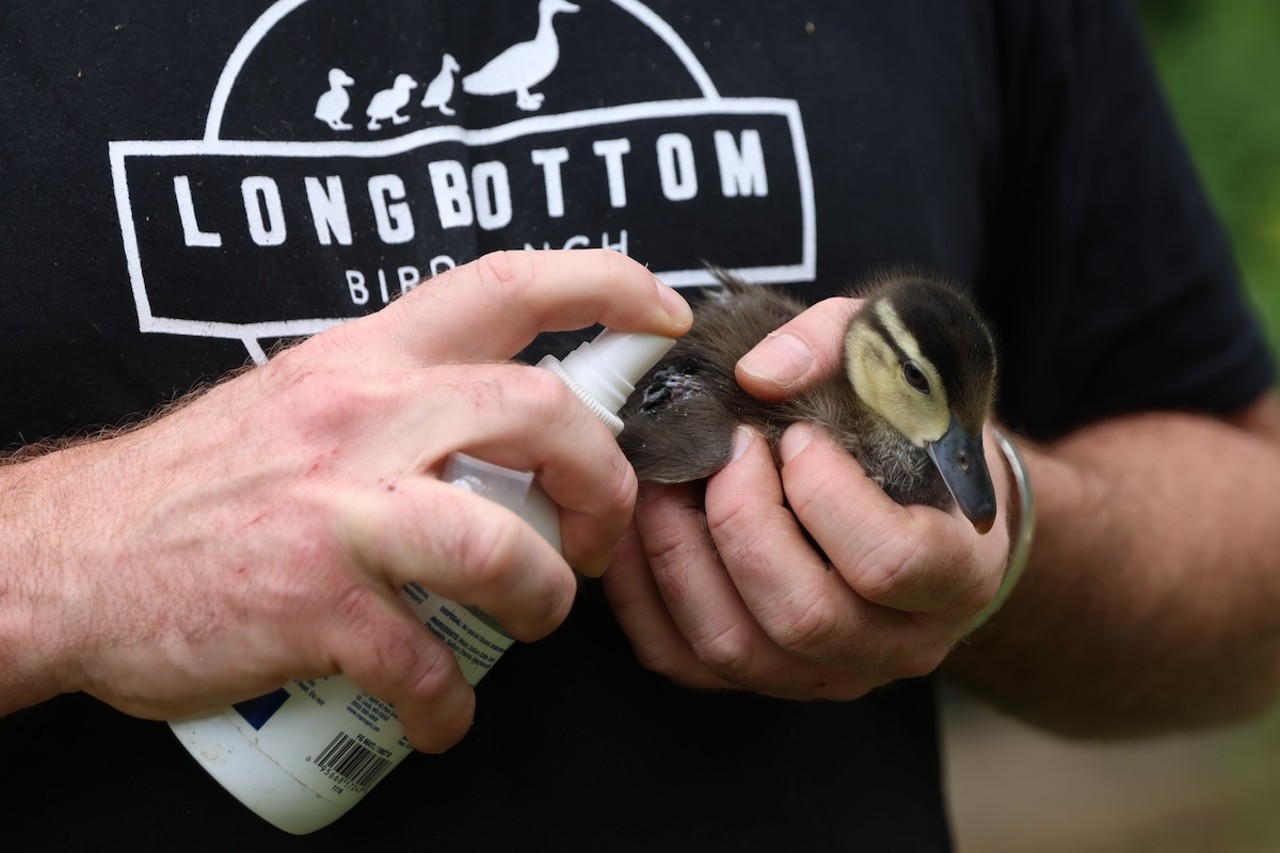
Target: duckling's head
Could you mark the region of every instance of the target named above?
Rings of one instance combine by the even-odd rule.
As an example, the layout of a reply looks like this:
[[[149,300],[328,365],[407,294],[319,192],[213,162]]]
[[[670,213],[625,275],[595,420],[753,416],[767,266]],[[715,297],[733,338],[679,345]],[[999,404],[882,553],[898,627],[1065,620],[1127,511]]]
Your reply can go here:
[[[993,406],[997,365],[992,337],[970,302],[953,288],[925,277],[890,277],[873,290],[849,324],[845,337],[846,374],[858,398],[882,423],[928,454],[962,512],[981,533],[991,528],[996,514],[995,494],[983,451],[982,428]]]

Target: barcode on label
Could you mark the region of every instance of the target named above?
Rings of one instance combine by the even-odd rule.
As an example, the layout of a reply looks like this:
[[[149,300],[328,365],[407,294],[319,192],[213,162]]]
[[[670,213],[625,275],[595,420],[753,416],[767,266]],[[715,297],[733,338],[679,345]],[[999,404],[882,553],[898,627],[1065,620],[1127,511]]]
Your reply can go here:
[[[344,733],[339,733],[314,760],[314,764],[323,770],[329,771],[354,787],[366,788],[375,784],[389,768],[392,762],[387,758],[377,755],[374,751]]]

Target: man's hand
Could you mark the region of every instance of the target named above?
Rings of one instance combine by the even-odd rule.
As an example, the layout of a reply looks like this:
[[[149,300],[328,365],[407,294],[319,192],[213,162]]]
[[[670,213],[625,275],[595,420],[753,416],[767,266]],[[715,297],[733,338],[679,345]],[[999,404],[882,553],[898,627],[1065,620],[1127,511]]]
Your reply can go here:
[[[603,582],[618,619],[644,665],[683,684],[701,688],[744,689],[778,697],[852,699],[892,680],[928,673],[938,666],[999,587],[1009,548],[1005,511],[1009,477],[1002,455],[988,435],[987,458],[1001,502],[994,532],[981,536],[958,512],[895,504],[828,435],[799,423],[783,434],[780,470],[762,437],[740,426],[731,463],[708,480],[703,496],[695,487],[645,487],[633,533],[621,545]],[[782,399],[839,370],[841,336],[853,306],[852,300],[826,300],[793,320],[742,359],[737,375],[744,388],[761,399]]]
[[[0,516],[5,528],[0,580],[1,710],[11,710],[63,691],[84,690],[133,715],[164,719],[203,712],[271,690],[289,679],[344,673],[364,689],[393,703],[418,749],[441,751],[464,735],[475,700],[448,650],[424,629],[397,593],[408,582],[485,609],[519,640],[534,640],[553,630],[567,614],[576,587],[570,565],[590,574],[601,571],[631,515],[636,487],[634,475],[608,432],[558,379],[533,367],[504,363],[542,331],[581,328],[597,322],[620,329],[678,336],[690,326],[688,306],[640,266],[615,252],[500,252],[435,278],[376,315],[324,332],[135,430],[0,468]],[[536,475],[560,510],[564,559],[512,512],[436,479],[445,459],[456,450]]]

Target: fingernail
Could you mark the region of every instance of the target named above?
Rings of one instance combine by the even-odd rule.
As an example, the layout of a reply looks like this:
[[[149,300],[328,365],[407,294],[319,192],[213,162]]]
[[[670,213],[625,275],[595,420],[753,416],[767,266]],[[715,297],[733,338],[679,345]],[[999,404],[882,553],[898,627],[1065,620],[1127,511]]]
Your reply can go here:
[[[810,371],[814,363],[813,353],[801,339],[790,333],[782,333],[767,338],[739,360],[738,367],[752,377],[783,387],[792,385]]]
[[[779,455],[785,465],[789,462],[810,444],[814,436],[814,429],[807,423],[796,423],[789,427],[784,433],[779,445]]]
[[[686,327],[692,324],[692,311],[686,300],[675,290],[655,278],[661,303],[671,319],[675,321],[678,326]]]
[[[740,425],[735,429],[734,440],[730,459],[730,463],[734,462],[744,454],[753,441],[755,436],[755,431],[744,425]]]

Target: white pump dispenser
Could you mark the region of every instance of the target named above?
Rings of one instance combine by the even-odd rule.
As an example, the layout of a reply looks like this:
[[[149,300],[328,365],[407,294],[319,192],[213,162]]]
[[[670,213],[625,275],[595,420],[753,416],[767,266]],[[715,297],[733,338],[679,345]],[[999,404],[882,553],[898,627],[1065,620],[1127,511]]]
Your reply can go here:
[[[340,818],[412,750],[390,705],[361,691],[343,675],[290,683],[274,692],[205,717],[169,723],[181,742],[211,775],[246,806],[279,828],[298,835],[312,832]],[[674,340],[654,335],[625,333],[606,329],[590,343],[584,343],[560,361],[548,355],[538,365],[559,375],[616,437],[623,426],[617,415],[634,385],[674,344]],[[513,642],[494,618],[409,584],[402,593],[429,630],[450,647],[469,683],[476,684]],[[453,454],[442,475],[446,481],[481,494],[517,512],[558,550],[561,545],[557,508],[527,472],[512,471],[462,454]]]

